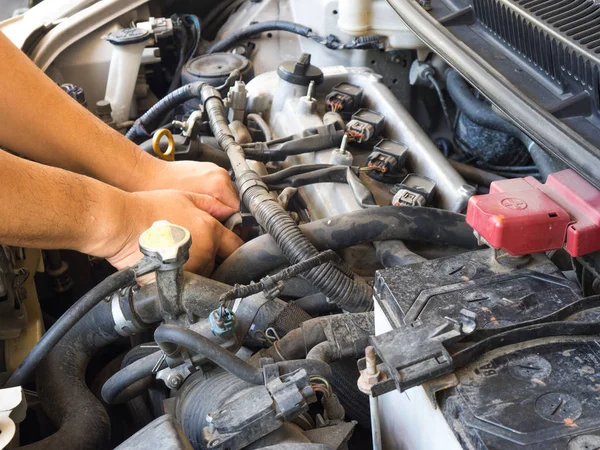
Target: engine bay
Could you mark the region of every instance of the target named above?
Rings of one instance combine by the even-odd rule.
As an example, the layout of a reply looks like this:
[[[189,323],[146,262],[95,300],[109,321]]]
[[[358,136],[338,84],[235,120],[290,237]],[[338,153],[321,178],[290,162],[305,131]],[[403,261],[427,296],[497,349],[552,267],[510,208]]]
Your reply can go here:
[[[69,250],[36,250],[0,244],[0,290],[2,357],[0,447],[36,449],[367,449],[591,449],[600,448],[600,352],[600,189],[596,143],[598,71],[590,46],[595,30],[559,45],[561,20],[559,1],[529,2],[422,0],[361,0],[227,0],[210,2],[135,0],[44,0],[0,24],[0,30],[77,103],[153,157],[165,161],[202,161],[227,170],[242,206],[222,224],[244,241],[207,276],[185,271],[195,241],[182,225],[160,219],[138,237],[142,258],[118,272],[104,259]],[[516,97],[536,105],[526,114],[486,82],[486,73]],[[470,65],[457,51],[493,59],[492,67]],[[441,33],[436,45],[423,38],[430,25]],[[585,60],[571,58],[586,37]],[[546,112],[557,122],[552,131],[546,126]],[[442,37],[460,49],[451,54]],[[577,150],[561,133],[583,146]],[[512,16],[500,4],[519,10]]]

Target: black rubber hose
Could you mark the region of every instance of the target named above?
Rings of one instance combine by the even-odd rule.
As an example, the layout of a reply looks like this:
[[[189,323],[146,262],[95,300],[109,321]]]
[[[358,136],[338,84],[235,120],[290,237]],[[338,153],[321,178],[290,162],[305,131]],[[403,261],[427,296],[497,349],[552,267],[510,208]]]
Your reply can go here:
[[[297,155],[316,152],[334,147],[339,147],[343,138],[344,130],[337,130],[333,132],[325,134],[318,134],[287,141],[270,148],[264,143],[259,143],[256,148],[252,148],[249,144],[244,147],[245,158],[264,162],[277,161],[284,161],[287,157]]]
[[[33,374],[42,359],[47,356],[62,338],[95,306],[114,292],[133,283],[136,278],[136,271],[132,268],[126,268],[111,275],[93,288],[70,307],[43,336],[5,383],[5,387],[19,386],[25,384]]]
[[[376,260],[386,268],[397,266],[402,266],[427,261],[427,259],[409,250],[401,240],[387,240],[375,244],[376,248]]]
[[[135,140],[139,137],[149,137],[149,132],[153,131],[167,113],[189,100],[200,97],[201,90],[205,83],[203,82],[195,82],[183,86],[172,92],[160,100],[154,105],[143,115],[135,121],[134,125],[127,132],[126,137],[131,140]]]
[[[328,364],[334,361],[333,351],[331,345],[327,340],[318,344],[311,349],[306,355],[306,359],[309,360],[321,361]]]
[[[460,111],[466,115],[469,120],[482,127],[505,133],[518,139],[526,146],[534,163],[538,168],[543,179],[545,180],[549,174],[562,169],[564,165],[560,164],[555,161],[538,145],[528,136],[515,126],[511,124],[496,114],[490,105],[475,98],[469,86],[459,73],[454,70],[450,70],[446,72],[446,87],[452,99]]]
[[[101,391],[102,397],[107,404],[117,404],[126,402],[140,395],[148,386],[144,385],[137,389],[131,389],[135,384],[151,375],[153,369],[157,364],[163,355],[162,351],[159,350],[141,358],[124,367],[108,379],[103,386]],[[166,362],[160,365],[160,369],[166,367]]]
[[[291,176],[274,184],[266,183],[269,188],[273,190],[282,190],[288,187],[300,187],[313,184],[322,183],[347,183],[349,166],[334,166],[300,174]]]
[[[165,324],[158,327],[154,334],[155,341],[167,355],[174,353],[180,346],[193,351],[204,356],[213,362],[242,380],[257,385],[263,384],[263,371],[249,364],[214,342],[202,335],[191,330],[175,325]]]
[[[329,249],[340,250],[367,242],[393,240],[408,240],[455,246],[460,248],[473,249],[477,248],[477,242],[472,229],[466,222],[463,215],[433,208],[386,206],[355,211],[301,225],[300,229],[311,243],[319,250]],[[245,283],[259,279],[265,274],[286,264],[287,260],[271,236],[263,235],[246,243],[225,260],[213,274],[214,279],[228,284]]]
[[[236,43],[242,40],[250,38],[264,32],[273,31],[286,31],[305,37],[309,37],[311,32],[311,28],[295,23],[287,21],[276,20],[257,23],[249,26],[229,35],[212,46],[211,46],[207,52],[209,54],[226,51]]]
[[[36,376],[37,389],[43,409],[57,428],[58,432],[40,441],[21,448],[29,450],[43,450],[70,449],[93,450],[107,447],[110,434],[110,421],[107,413],[101,402],[92,394],[85,381],[86,368],[93,355],[101,349],[122,338],[117,332],[112,315],[110,302],[101,302],[74,325],[40,364]]]
[[[482,127],[502,132],[510,135],[522,141],[523,141],[525,134],[515,126],[511,124],[495,113],[490,105],[476,98],[473,94],[469,86],[459,73],[454,70],[449,70],[446,74],[446,87],[452,99],[455,103],[458,109],[462,112],[473,122]]]
[[[209,119],[211,129],[220,145],[228,155],[236,178],[236,183],[243,202],[259,223],[273,238],[289,262],[294,264],[315,256],[319,253],[284,209],[275,201],[257,173],[251,170],[246,160],[243,148],[236,143],[229,128],[223,103],[217,90],[206,85],[202,92],[202,100]],[[362,278],[354,276],[351,272],[327,263],[310,270],[304,277],[341,308],[350,312],[369,311],[373,306],[372,289]]]
[[[262,176],[262,181],[267,184],[276,184],[279,182],[284,180],[289,177],[309,172],[312,172],[316,170],[324,169],[335,166],[331,164],[300,164],[298,165],[294,165],[287,168],[265,176]]]

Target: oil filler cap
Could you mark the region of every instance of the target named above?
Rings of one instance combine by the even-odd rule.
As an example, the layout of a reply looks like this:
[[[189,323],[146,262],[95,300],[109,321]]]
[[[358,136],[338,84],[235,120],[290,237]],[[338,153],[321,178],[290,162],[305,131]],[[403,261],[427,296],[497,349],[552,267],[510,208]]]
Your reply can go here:
[[[151,227],[142,233],[139,239],[139,244],[141,252],[147,256],[159,258],[163,264],[182,264],[186,262],[189,256],[189,250],[191,246],[191,237],[190,233],[186,228],[172,224],[164,219],[153,223]]]
[[[564,247],[571,256],[577,257],[600,250],[600,191],[575,172],[570,169],[551,174],[544,185],[532,177],[496,181],[491,184],[489,194],[471,197],[468,205],[466,221],[492,248],[501,249],[514,256],[560,249]]]
[[[317,67],[311,64],[311,55],[307,53],[303,53],[297,61],[286,61],[280,64],[277,70],[278,76],[282,79],[290,83],[297,85],[308,86],[312,80],[317,85],[322,83],[324,79],[323,72]]]

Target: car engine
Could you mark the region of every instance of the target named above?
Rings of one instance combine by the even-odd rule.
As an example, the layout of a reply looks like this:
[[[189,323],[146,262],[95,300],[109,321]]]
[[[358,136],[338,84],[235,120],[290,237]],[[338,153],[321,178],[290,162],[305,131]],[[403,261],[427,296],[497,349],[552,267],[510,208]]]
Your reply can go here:
[[[189,231],[177,224],[158,221],[138,238],[143,258],[130,268],[115,272],[106,261],[69,251],[24,249],[0,245],[0,291],[2,355],[0,443],[1,448],[54,449],[315,449],[490,449],[600,449],[600,148],[598,144],[600,8],[593,0],[227,0],[198,2],[183,0],[44,0],[0,24],[0,30],[74,100],[158,159],[212,162],[228,171],[241,199],[241,209],[224,224],[246,242],[206,277],[184,271],[192,243]],[[150,275],[153,281],[139,284],[135,280]]]

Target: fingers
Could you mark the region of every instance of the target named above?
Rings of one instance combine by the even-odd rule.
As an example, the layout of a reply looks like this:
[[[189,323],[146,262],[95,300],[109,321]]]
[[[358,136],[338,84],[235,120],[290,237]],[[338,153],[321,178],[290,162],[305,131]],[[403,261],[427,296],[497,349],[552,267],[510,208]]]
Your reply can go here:
[[[232,184],[229,178],[223,184],[223,190],[222,195],[219,196],[221,201],[225,204],[235,209],[235,211],[238,211],[240,206],[240,201],[237,192],[235,188]]]
[[[208,213],[220,221],[224,221],[237,211],[237,210],[206,194],[199,194],[189,193],[188,197],[194,204],[198,208]]]
[[[223,229],[217,252],[218,255],[223,258],[226,258],[243,244],[243,240],[231,231],[223,227]]]
[[[210,185],[206,186],[208,189],[207,193],[218,199],[223,203],[239,211],[240,201],[237,192],[231,181],[230,175],[226,170],[211,163],[204,163],[211,166],[209,180]]]
[[[198,162],[185,162],[187,168],[191,167],[193,172],[198,174],[193,179],[193,185],[179,187],[186,191],[207,194],[217,199],[226,205],[236,210],[239,210],[240,203],[237,191],[233,185],[228,171],[212,163]]]

